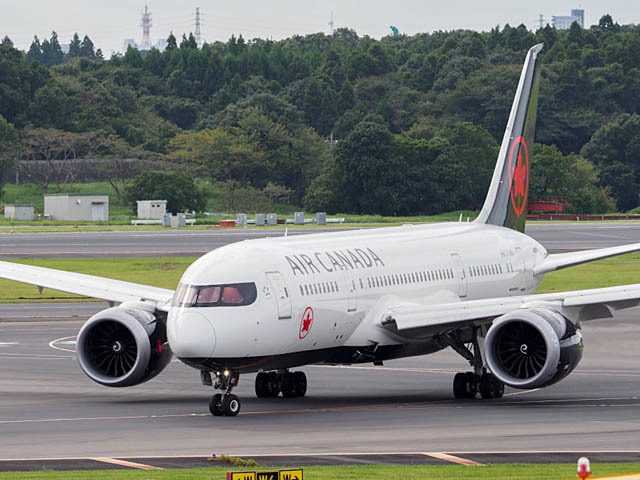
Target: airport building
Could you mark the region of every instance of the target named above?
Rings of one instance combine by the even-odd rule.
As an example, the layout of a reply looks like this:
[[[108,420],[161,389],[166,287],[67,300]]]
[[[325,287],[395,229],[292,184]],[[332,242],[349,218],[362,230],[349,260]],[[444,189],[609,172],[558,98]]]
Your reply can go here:
[[[5,205],[4,209],[5,219],[31,221],[35,219],[35,209],[34,205]]]
[[[44,216],[53,220],[68,221],[107,221],[109,217],[109,196],[106,194],[88,194],[70,193],[68,194],[49,194],[44,196]]]
[[[573,22],[577,22],[580,26],[580,27],[584,28],[584,9],[571,9],[571,15],[567,16],[552,16],[552,25],[558,30],[565,30],[570,28]]]
[[[162,219],[166,212],[166,208],[167,200],[138,200],[137,203],[137,214],[138,218],[147,219]]]

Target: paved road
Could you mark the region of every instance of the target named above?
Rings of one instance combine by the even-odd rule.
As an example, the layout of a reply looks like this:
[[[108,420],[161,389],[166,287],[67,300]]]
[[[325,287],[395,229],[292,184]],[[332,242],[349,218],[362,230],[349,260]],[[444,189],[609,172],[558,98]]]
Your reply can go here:
[[[491,401],[454,401],[451,397],[451,383],[454,372],[467,369],[464,361],[450,350],[431,356],[389,362],[383,367],[364,366],[344,367],[313,366],[304,368],[309,380],[309,396],[303,399],[257,399],[253,394],[253,375],[242,376],[237,392],[243,400],[243,410],[237,418],[213,418],[207,411],[210,389],[200,385],[198,372],[174,361],[156,380],[134,388],[110,389],[94,384],[81,373],[74,357],[73,337],[82,323],[78,320],[31,323],[0,323],[0,458],[67,457],[118,457],[229,454],[297,454],[320,453],[334,457],[357,452],[447,452],[456,453],[534,450],[583,452],[593,450],[623,451],[622,457],[637,459],[640,446],[640,359],[636,348],[640,342],[639,309],[632,309],[613,320],[591,322],[584,327],[586,352],[579,369],[558,385],[540,391],[508,391],[503,399]]]
[[[218,230],[191,230],[100,232],[42,233],[0,233],[0,257],[5,259],[31,257],[121,257],[160,256],[198,256],[223,245],[247,239],[284,235],[283,229],[263,229]],[[527,233],[537,239],[551,252],[596,248],[640,242],[640,223],[580,224],[528,224]],[[297,235],[325,231],[339,231],[341,228],[317,229],[301,229],[289,228],[288,235]]]

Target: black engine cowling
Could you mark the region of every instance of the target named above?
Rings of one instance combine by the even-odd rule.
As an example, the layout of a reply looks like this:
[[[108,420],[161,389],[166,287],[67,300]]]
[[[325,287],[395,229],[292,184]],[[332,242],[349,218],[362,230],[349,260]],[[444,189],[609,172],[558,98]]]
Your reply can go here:
[[[153,313],[134,306],[122,305],[101,311],[89,319],[82,327],[78,334],[76,344],[79,364],[86,375],[96,382],[109,387],[123,387],[137,385],[153,378],[167,366],[172,356],[167,340],[165,323],[157,318]]]
[[[487,333],[485,340],[485,355],[489,369],[503,383],[512,387],[523,389],[544,387],[556,383],[568,375],[578,364],[582,358],[583,344],[581,331],[565,317],[556,311],[542,308],[516,310],[504,315],[495,320]]]

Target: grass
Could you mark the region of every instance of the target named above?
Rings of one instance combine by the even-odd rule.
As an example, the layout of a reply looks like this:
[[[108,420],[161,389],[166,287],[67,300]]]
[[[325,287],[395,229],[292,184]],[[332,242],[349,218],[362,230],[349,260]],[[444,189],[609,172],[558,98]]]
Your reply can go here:
[[[541,465],[521,464],[506,464],[504,465],[469,466],[448,465],[444,466],[420,466],[416,465],[398,466],[363,465],[353,466],[324,466],[304,467],[304,475],[307,480],[384,480],[388,479],[409,480],[449,479],[536,480],[564,480],[576,478],[576,464],[545,464]],[[176,470],[102,470],[63,472],[46,471],[30,472],[10,472],[0,473],[0,479],[108,479],[112,478],[153,480],[176,479],[194,479],[225,480],[227,471],[239,471],[254,470],[254,468],[237,468],[213,466],[208,468]],[[591,466],[596,476],[640,472],[640,463],[627,463],[607,464],[603,463]],[[266,467],[258,470],[270,470],[276,468]]]
[[[144,258],[44,259],[27,259],[15,261],[19,263],[95,275],[165,288],[174,289],[184,271],[197,257],[166,257]],[[573,267],[547,274],[535,293],[546,293],[640,283],[640,273],[638,269],[640,262],[640,253],[633,253]],[[40,296],[35,286],[0,279],[0,303],[86,301],[91,299],[48,289],[44,289]]]
[[[171,289],[175,288],[184,271],[197,257],[156,257],[154,258],[103,258],[81,259],[28,259],[15,261],[19,263],[89,274]],[[0,279],[0,303],[47,302],[56,302],[77,300],[86,301],[91,299],[49,289],[44,289],[40,296],[35,286]]]
[[[589,289],[629,284],[640,283],[640,253],[632,253],[572,267],[557,271],[546,275],[535,293],[547,293],[571,290]]]

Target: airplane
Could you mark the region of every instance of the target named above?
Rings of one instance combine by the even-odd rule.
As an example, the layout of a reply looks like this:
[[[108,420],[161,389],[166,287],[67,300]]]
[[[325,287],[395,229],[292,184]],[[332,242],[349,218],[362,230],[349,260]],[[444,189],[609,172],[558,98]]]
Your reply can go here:
[[[524,233],[530,170],[529,156],[533,144],[540,79],[540,43],[527,53],[486,200],[475,221],[367,229],[243,241],[210,251],[187,268],[175,291],[94,276],[0,261],[0,277],[108,301],[115,305],[94,315],[79,329],[76,346],[80,367],[92,380],[109,387],[134,386],[156,377],[174,356],[200,372],[201,382],[220,391],[210,399],[209,408],[213,416],[236,416],[241,408],[240,399],[232,392],[242,374],[256,372],[255,392],[258,397],[303,397],[307,392],[306,374],[290,370],[310,363],[341,364],[372,363],[379,366],[386,360],[429,354],[450,347],[470,363],[470,371],[457,373],[452,381],[454,398],[502,398],[505,385],[522,390],[545,387],[564,379],[578,364],[584,350],[581,322],[612,317],[615,311],[640,304],[640,284],[547,294],[533,294],[545,273],[587,262],[640,250],[640,244],[550,255],[542,245]]]

